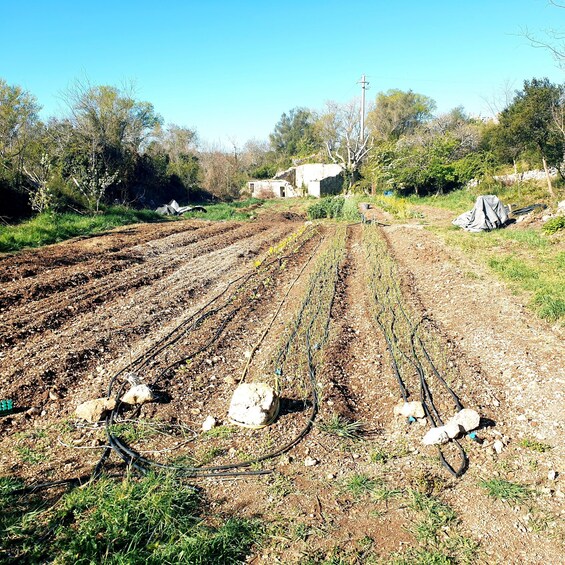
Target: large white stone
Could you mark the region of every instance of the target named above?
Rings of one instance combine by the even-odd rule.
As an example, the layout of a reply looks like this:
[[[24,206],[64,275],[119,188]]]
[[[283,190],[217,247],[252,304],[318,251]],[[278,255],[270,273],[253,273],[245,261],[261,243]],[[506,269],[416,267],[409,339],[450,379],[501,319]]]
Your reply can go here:
[[[427,432],[422,441],[425,445],[433,445],[444,444],[448,442],[450,438],[444,426],[440,427],[432,428]]]
[[[242,383],[235,390],[229,408],[228,417],[233,423],[251,427],[261,427],[267,425],[275,418],[279,405],[279,400],[273,388],[267,384],[261,383]]]
[[[154,394],[148,386],[144,384],[138,384],[140,385],[133,386],[122,396],[121,401],[128,404],[133,405],[138,405],[153,401],[154,399]]]
[[[116,403],[114,398],[107,398],[103,397],[87,401],[82,403],[76,408],[75,413],[76,416],[92,423],[98,422],[106,411],[114,409]]]
[[[465,432],[464,428],[456,422],[451,419],[448,423],[443,426],[443,428],[446,432],[449,438],[453,439],[457,437],[461,434]]]
[[[480,423],[480,415],[475,411],[471,409],[463,409],[453,416],[450,421],[458,424],[465,430],[463,431],[469,432],[479,427]]]

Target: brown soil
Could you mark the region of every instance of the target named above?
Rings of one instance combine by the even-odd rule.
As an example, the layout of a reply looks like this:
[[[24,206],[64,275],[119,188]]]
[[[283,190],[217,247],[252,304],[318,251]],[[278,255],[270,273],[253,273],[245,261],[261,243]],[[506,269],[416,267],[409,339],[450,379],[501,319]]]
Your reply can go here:
[[[287,454],[261,465],[272,474],[228,479],[199,479],[207,494],[212,513],[261,517],[270,524],[269,539],[252,559],[254,563],[299,562],[340,552],[344,559],[362,564],[370,554],[381,558],[419,546],[413,529],[419,517],[410,506],[409,489],[438,497],[457,511],[457,533],[480,543],[475,558],[480,563],[559,563],[563,554],[560,519],[563,513],[562,477],[550,482],[546,475],[563,461],[561,412],[564,356],[560,332],[533,318],[508,290],[467,258],[445,247],[435,235],[414,224],[381,228],[400,274],[404,299],[412,312],[426,319],[426,329],[452,374],[452,385],[465,406],[477,409],[492,424],[479,431],[484,446],[463,438],[471,464],[462,479],[455,479],[441,467],[435,450],[421,445],[425,428],[393,416],[392,409],[400,397],[383,336],[373,319],[361,225],[348,227],[346,259],[340,268],[336,297],[331,311],[330,332],[317,373],[320,401],[317,423],[328,423],[334,415],[364,424],[361,440],[347,440],[327,433],[318,425]],[[267,265],[275,247],[305,225],[293,212],[249,223],[188,221],[123,228],[101,235],[0,258],[0,398],[13,398],[17,411],[0,419],[0,475],[17,475],[30,483],[86,475],[96,465],[106,440],[101,425],[84,425],[74,420],[73,411],[81,401],[105,395],[110,377],[149,350],[241,275],[253,273],[248,283],[219,310],[148,363],[143,376],[150,383],[166,365],[192,355],[201,346],[208,346],[177,372],[163,375],[158,383],[168,402],[143,406],[140,413],[123,416],[193,429],[198,441],[169,434],[138,439],[138,449],[157,461],[190,460],[191,464],[225,464],[266,453],[292,439],[309,419],[308,390],[288,389],[278,421],[265,430],[227,429],[223,437],[201,435],[200,426],[209,414],[227,426],[226,410],[234,387],[257,341],[268,330],[251,360],[248,380],[273,380],[272,359],[304,297],[316,260],[328,246],[334,232],[330,224],[318,228],[270,267],[255,268],[260,259]],[[489,499],[479,480],[497,478],[528,485],[537,492],[521,504]],[[379,497],[347,486],[355,476],[368,477],[386,496]],[[540,441],[552,448],[540,454],[520,444],[523,439]],[[491,447],[500,437],[506,446],[499,455]],[[122,465],[114,455],[110,467],[121,472]],[[284,298],[280,314],[272,318]]]

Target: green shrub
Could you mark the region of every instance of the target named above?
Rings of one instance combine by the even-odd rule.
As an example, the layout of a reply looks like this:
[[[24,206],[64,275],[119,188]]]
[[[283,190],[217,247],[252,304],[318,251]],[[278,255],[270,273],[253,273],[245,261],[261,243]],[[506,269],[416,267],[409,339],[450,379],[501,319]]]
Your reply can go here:
[[[336,219],[342,217],[345,198],[341,196],[336,196],[334,197],[325,197],[309,206],[307,213],[309,219],[315,219],[332,218]]]
[[[544,225],[542,229],[546,234],[551,235],[565,228],[565,215],[560,215],[562,216],[557,216],[548,220]]]

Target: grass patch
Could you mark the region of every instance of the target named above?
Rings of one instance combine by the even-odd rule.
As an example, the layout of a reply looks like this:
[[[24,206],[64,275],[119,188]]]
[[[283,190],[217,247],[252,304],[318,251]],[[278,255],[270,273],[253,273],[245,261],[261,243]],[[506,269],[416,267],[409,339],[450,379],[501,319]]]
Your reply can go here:
[[[204,205],[206,212],[187,212],[182,216],[186,218],[210,220],[211,221],[221,221],[230,220],[243,221],[248,220],[256,216],[256,210],[263,205],[264,201],[256,198],[252,198],[241,201],[227,202],[216,203],[216,204]]]
[[[448,245],[454,245],[485,264],[516,292],[526,292],[529,296],[529,306],[539,317],[550,322],[565,322],[565,253],[557,242],[552,240],[540,230],[528,229],[507,229],[471,234],[461,230],[443,229],[438,230]]]
[[[362,423],[358,421],[350,421],[335,413],[328,421],[320,423],[318,426],[320,430],[326,433],[347,439],[358,439],[362,431]]]
[[[162,216],[150,210],[136,210],[119,206],[108,208],[103,214],[89,215],[82,215],[74,213],[42,213],[29,220],[16,225],[8,226],[0,226],[0,252],[8,252],[17,251],[26,247],[38,247],[44,245],[63,241],[72,237],[89,235],[106,231],[115,227],[134,223],[164,221]]]
[[[0,494],[3,505],[2,524],[5,528],[0,543],[0,560],[11,558],[14,562],[49,562],[85,564],[94,563],[188,563],[193,564],[242,562],[263,533],[259,521],[234,518],[215,524],[204,524],[200,514],[202,502],[192,488],[166,475],[149,475],[140,480],[129,478],[117,482],[106,478],[65,494],[55,503],[42,508],[36,503],[29,505],[19,497],[10,497],[9,492],[13,482],[8,478],[0,479]]]
[[[358,498],[362,495],[371,492],[377,486],[377,482],[366,475],[362,474],[355,474],[346,480],[344,484],[345,490],[351,494],[356,498]]]
[[[526,438],[519,442],[519,446],[530,449],[537,452],[543,453],[548,451],[553,448],[549,445],[539,441],[530,439]]]
[[[480,485],[486,490],[488,495],[493,498],[510,502],[519,502],[524,500],[530,495],[530,491],[526,486],[500,479],[492,479],[490,480],[481,480]]]

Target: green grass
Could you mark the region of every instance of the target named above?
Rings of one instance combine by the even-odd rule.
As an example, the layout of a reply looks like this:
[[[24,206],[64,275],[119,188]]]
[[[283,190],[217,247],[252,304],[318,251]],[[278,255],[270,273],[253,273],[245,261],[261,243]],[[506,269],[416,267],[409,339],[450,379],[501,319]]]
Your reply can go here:
[[[183,217],[187,218],[208,220],[212,221],[235,220],[241,221],[248,220],[257,215],[257,209],[263,205],[264,201],[256,198],[251,198],[241,201],[227,202],[223,202],[215,204],[204,205],[206,212],[189,212],[184,214]]]
[[[65,494],[55,502],[34,497],[13,497],[8,493],[19,484],[9,478],[0,478],[0,498],[3,510],[0,520],[3,532],[0,542],[0,561],[9,560],[15,562],[49,562],[81,564],[102,563],[110,564],[181,563],[195,564],[216,563],[234,564],[243,562],[254,544],[260,539],[263,529],[259,521],[240,518],[231,518],[205,523],[202,518],[202,502],[193,488],[165,475],[150,475],[140,479],[127,478],[118,482],[105,478]]]
[[[510,502],[519,502],[524,500],[530,495],[530,491],[526,486],[500,479],[492,479],[488,480],[481,480],[480,484],[487,492],[490,497],[500,500],[504,500]]]
[[[519,446],[530,449],[537,452],[542,453],[547,452],[553,448],[549,445],[539,441],[526,438],[519,442]]]
[[[366,493],[373,491],[377,485],[377,481],[364,474],[354,474],[345,481],[344,486],[345,490],[357,498]]]
[[[105,231],[121,225],[143,222],[163,221],[163,217],[150,210],[135,210],[124,207],[110,207],[105,213],[94,215],[84,215],[73,213],[42,213],[29,220],[16,225],[0,226],[0,252],[8,252],[17,251],[26,247],[38,247],[44,245],[63,241],[72,237],[89,235]]]
[[[524,229],[508,229],[472,234],[460,230],[438,229],[447,244],[456,246],[485,264],[503,280],[507,282],[514,291],[528,293],[530,307],[540,317],[550,322],[565,322],[565,254],[561,245],[539,230],[530,228]]]
[[[358,421],[350,421],[335,413],[329,420],[321,423],[318,426],[320,430],[326,433],[347,439],[358,439],[362,431],[362,423]]]

